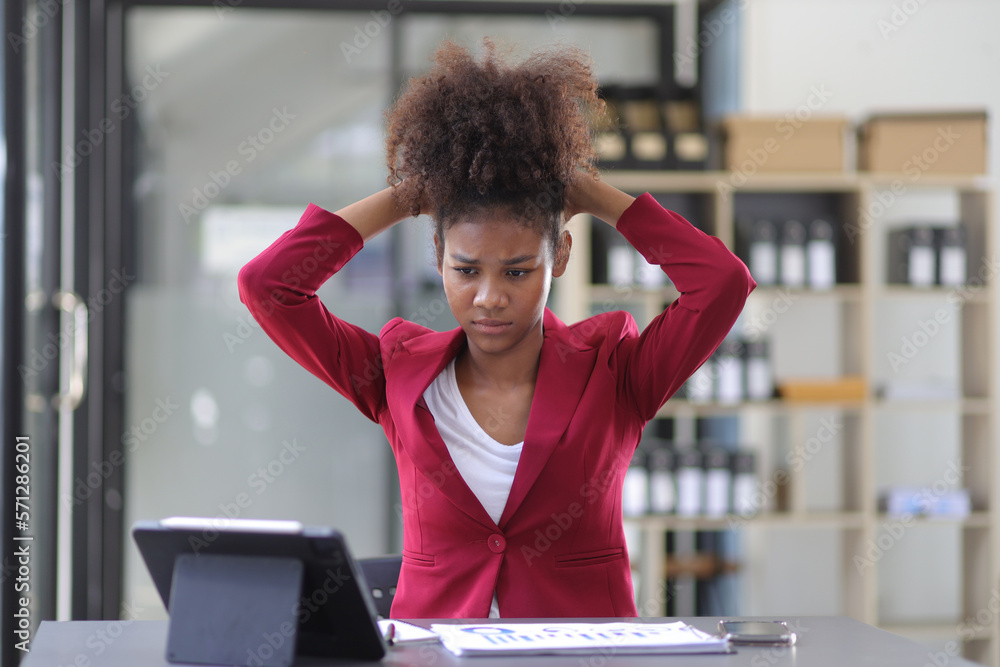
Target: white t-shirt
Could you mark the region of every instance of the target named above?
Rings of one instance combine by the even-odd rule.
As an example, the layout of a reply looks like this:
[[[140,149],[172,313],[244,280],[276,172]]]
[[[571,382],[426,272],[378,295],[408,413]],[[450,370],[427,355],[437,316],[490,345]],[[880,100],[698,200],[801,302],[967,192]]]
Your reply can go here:
[[[493,520],[498,523],[503,513],[523,446],[523,441],[515,445],[505,445],[490,437],[474,418],[458,388],[455,372],[454,358],[426,389],[423,396],[458,471]],[[488,617],[499,618],[497,598],[495,592]]]

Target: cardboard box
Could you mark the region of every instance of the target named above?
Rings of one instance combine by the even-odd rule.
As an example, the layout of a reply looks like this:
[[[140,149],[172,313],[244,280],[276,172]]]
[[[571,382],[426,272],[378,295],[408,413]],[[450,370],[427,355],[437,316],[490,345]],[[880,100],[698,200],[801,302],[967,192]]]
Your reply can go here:
[[[850,124],[846,117],[812,117],[800,121],[793,113],[785,116],[727,116],[722,122],[724,145],[724,169],[749,174],[759,171],[774,172],[841,172],[845,170],[845,130]]]
[[[859,169],[874,172],[905,174],[911,177],[919,177],[922,173],[943,174],[985,174],[987,169],[987,115],[985,111],[941,113],[885,114],[870,117],[859,129]]]

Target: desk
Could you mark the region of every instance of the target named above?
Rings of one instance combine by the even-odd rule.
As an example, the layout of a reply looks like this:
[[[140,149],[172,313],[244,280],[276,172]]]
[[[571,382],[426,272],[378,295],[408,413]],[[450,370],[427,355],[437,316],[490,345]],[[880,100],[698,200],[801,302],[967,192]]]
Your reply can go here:
[[[616,656],[609,654],[586,656],[538,656],[458,659],[437,644],[399,646],[392,648],[380,664],[401,667],[443,667],[448,666],[503,667],[667,667],[692,665],[698,667],[850,667],[863,665],[867,667],[943,665],[950,667],[975,667],[975,663],[943,653],[936,655],[920,644],[846,617],[789,617],[789,622],[797,631],[800,640],[795,648],[757,648],[737,647],[737,653],[728,655],[650,656]],[[168,625],[166,621],[82,621],[60,622],[42,622],[22,667],[169,667],[164,655]],[[298,658],[296,667],[371,665],[380,663]],[[705,631],[716,632],[718,617],[655,620],[682,620]],[[432,621],[422,620],[415,623],[427,627]],[[601,621],[622,619],[575,619]]]

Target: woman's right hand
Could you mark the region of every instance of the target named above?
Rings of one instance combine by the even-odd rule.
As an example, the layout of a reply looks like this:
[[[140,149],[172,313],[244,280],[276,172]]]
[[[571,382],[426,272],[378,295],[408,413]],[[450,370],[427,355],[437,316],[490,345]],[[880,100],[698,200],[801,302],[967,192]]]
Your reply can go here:
[[[376,193],[336,211],[339,216],[356,229],[366,242],[373,237],[397,223],[411,216],[407,206],[397,200],[392,191],[392,187],[388,187]]]

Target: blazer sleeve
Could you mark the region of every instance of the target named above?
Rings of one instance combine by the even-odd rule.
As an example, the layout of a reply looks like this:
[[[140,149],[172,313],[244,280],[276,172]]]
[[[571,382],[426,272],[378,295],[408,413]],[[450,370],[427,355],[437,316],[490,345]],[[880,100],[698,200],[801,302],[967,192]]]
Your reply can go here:
[[[619,343],[619,396],[635,407],[642,418],[651,419],[663,404],[712,354],[730,331],[756,284],[745,265],[720,240],[697,229],[681,216],[662,207],[649,193],[644,193],[624,212],[615,227],[650,264],[659,265],[681,294],[636,337],[626,338]]]
[[[363,239],[357,231],[340,217],[311,203],[295,227],[285,233],[241,269],[238,276],[239,296],[263,330],[291,358],[353,402],[370,419],[376,422],[384,404],[385,384],[378,337],[358,326],[345,322],[333,315],[316,295],[318,288],[345,265],[363,246]]]

